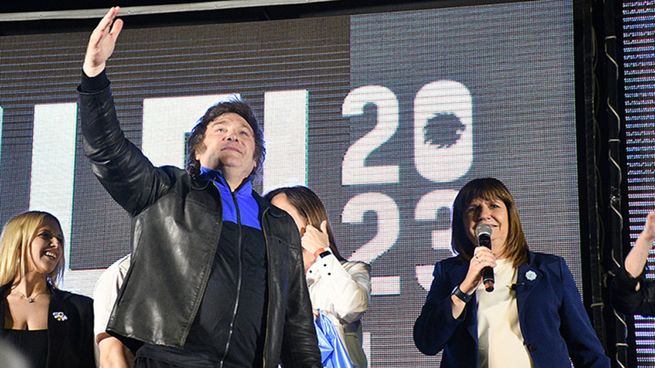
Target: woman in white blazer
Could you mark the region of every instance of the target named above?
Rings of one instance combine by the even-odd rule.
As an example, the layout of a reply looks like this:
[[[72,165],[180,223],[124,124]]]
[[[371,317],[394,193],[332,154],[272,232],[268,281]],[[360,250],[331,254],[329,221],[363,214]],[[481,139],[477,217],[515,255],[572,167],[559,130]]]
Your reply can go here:
[[[368,363],[362,347],[362,329],[361,318],[367,310],[370,297],[370,267],[367,263],[347,261],[339,254],[324,205],[318,196],[308,188],[303,186],[277,188],[266,195],[272,204],[288,212],[296,223],[300,232],[303,250],[303,258],[312,307],[315,312],[322,311],[330,318],[347,350],[354,367],[368,367]]]

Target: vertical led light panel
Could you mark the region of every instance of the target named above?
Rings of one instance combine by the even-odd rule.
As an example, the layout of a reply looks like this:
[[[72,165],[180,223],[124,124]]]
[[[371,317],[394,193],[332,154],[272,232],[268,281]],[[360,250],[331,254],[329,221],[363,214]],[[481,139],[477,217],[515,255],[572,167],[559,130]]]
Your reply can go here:
[[[636,240],[643,227],[644,220],[648,212],[655,207],[655,1],[623,1],[623,21],[625,108],[626,149],[630,238],[632,243]],[[635,315],[634,323],[636,355],[638,367],[655,367],[655,319]],[[655,278],[655,254],[651,251],[646,278]]]

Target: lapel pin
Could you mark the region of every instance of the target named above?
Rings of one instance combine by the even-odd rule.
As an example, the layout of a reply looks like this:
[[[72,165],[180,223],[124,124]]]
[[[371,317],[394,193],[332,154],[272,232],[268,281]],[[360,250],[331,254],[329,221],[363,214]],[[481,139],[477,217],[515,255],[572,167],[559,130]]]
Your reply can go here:
[[[530,281],[534,281],[535,280],[537,276],[535,272],[531,270],[528,270],[525,275],[526,279]]]
[[[52,314],[55,320],[62,322],[63,321],[65,321],[69,318],[62,312],[53,312]]]

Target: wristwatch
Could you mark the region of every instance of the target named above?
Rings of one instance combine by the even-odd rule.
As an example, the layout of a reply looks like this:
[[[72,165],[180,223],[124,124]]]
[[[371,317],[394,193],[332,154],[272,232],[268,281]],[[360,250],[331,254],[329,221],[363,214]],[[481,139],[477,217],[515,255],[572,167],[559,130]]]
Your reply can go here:
[[[472,299],[473,295],[474,294],[467,294],[462,291],[459,287],[459,285],[455,287],[451,293],[451,295],[454,295],[465,303],[467,303]]]
[[[320,248],[314,252],[314,257],[317,258],[323,258],[331,254],[330,250],[327,248]]]

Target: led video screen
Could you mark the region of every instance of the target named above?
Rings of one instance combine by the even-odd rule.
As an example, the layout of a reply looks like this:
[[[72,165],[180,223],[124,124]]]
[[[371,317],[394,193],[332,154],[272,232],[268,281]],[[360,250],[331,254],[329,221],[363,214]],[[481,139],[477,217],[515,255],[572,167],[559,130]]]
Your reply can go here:
[[[263,125],[268,153],[262,179],[256,186],[260,193],[283,184],[306,184],[315,190],[326,204],[341,253],[348,258],[371,263],[373,291],[370,309],[364,318],[365,348],[372,366],[385,367],[438,365],[439,358],[422,356],[412,344],[412,326],[425,299],[434,263],[450,255],[450,207],[458,189],[472,178],[494,176],[503,181],[514,194],[531,249],[563,255],[581,287],[579,212],[574,83],[573,6],[571,0],[535,1],[274,21],[139,28],[131,27],[129,16],[107,69],[123,130],[155,164],[183,166],[185,135],[207,107],[219,99],[237,94],[251,104]],[[67,240],[67,272],[64,288],[89,294],[100,271],[130,250],[131,220],[96,181],[82,152],[76,101],[87,32],[0,36],[0,221],[27,209],[51,210],[61,220]]]

